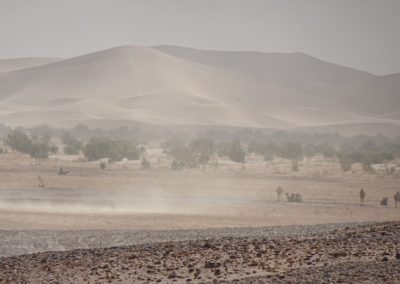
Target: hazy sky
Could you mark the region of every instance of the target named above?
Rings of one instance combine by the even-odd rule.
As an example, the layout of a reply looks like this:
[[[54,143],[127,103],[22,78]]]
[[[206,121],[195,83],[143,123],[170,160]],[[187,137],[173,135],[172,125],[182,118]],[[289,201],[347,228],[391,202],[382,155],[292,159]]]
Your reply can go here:
[[[292,52],[297,51],[304,52],[325,60],[378,74],[384,74],[400,72],[400,0],[274,0],[102,0],[0,0],[0,58],[31,56],[51,56],[68,57],[120,45],[142,45],[147,46],[167,44],[209,49],[273,51]]]

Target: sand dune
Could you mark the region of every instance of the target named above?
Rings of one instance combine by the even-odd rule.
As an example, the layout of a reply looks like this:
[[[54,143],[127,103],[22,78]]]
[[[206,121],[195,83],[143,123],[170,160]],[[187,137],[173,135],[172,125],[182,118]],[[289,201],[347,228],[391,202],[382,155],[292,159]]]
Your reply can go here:
[[[339,104],[350,109],[369,114],[382,114],[388,112],[398,111],[400,104],[400,73],[386,76],[377,76],[361,71],[323,61],[303,53],[294,53],[288,54],[280,53],[214,51],[202,50],[173,46],[156,46],[157,49],[174,56],[207,65],[230,70],[276,82],[297,90],[323,98],[333,103]]]
[[[63,60],[59,58],[45,57],[27,57],[29,58],[24,58],[4,59],[0,59],[0,73],[10,72],[19,70],[38,66],[53,63],[61,60]]]
[[[223,69],[227,69],[269,80],[278,82],[297,81],[305,81],[303,80],[334,82],[346,81],[352,79],[369,77],[371,74],[323,61],[303,53],[268,53],[245,51],[223,51],[203,50],[174,46],[155,46],[156,49],[174,56],[203,64],[216,67]]]
[[[370,80],[367,80],[355,90],[347,94],[341,99],[341,103],[362,109],[369,113],[378,115],[379,114],[383,114],[391,112],[398,112],[400,107],[400,74],[394,74],[385,76],[371,78]]]
[[[379,77],[363,72],[324,62],[304,54],[267,54],[247,52],[224,52],[202,51],[172,47],[153,47],[123,46],[37,66],[0,74],[0,122],[12,125],[36,125],[46,123],[52,126],[63,127],[89,121],[109,122],[130,121],[161,126],[185,125],[290,129],[309,127],[320,127],[325,125],[367,123],[396,124],[397,119],[376,116],[381,110],[371,109],[378,98],[377,93],[388,84],[385,95],[391,100],[380,103],[385,105],[385,113],[398,111],[399,104],[389,103],[397,100],[397,77]],[[356,102],[365,98],[364,105]]]
[[[352,123],[344,123],[330,124],[319,126],[299,128],[295,128],[296,131],[308,132],[319,133],[339,133],[343,135],[354,135],[355,133],[359,133],[367,135],[371,135],[382,134],[390,136],[397,135],[400,133],[400,125],[398,121],[392,123],[384,121],[386,122],[374,122]]]

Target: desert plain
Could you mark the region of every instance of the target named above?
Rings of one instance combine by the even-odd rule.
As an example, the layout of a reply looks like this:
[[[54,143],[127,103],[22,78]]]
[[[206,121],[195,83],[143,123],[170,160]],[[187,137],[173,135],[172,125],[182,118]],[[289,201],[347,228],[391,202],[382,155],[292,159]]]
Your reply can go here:
[[[395,208],[393,197],[399,186],[399,178],[395,176],[366,173],[356,164],[350,172],[343,172],[336,160],[317,157],[306,159],[299,163],[299,171],[293,171],[289,161],[276,158],[272,161],[265,161],[260,157],[251,154],[244,165],[221,159],[195,169],[171,170],[169,158],[159,148],[149,148],[147,156],[152,165],[150,169],[143,169],[138,161],[125,161],[110,163],[104,170],[99,167],[99,162],[87,162],[79,156],[54,156],[42,161],[33,159],[26,155],[11,151],[0,156],[0,228],[1,241],[0,248],[0,278],[7,283],[150,283],[154,282],[203,283],[217,282],[248,283],[293,283],[294,279],[307,283],[323,280],[322,276],[329,268],[336,273],[325,279],[334,282],[346,281],[347,277],[361,267],[374,267],[376,273],[360,278],[354,277],[355,282],[383,283],[400,281],[394,268],[398,266],[399,236],[396,232],[400,219],[400,208]],[[270,266],[257,249],[252,248],[255,243],[257,248],[271,246],[276,249],[274,265]],[[300,203],[288,202],[283,193],[279,201],[276,190],[280,185],[285,193],[300,193],[304,200]],[[313,245],[321,261],[303,260]],[[223,253],[224,244],[230,247],[231,253],[237,250],[237,261]],[[220,257],[234,260],[230,269],[221,270],[225,262],[217,261]],[[289,275],[301,275],[308,269],[317,278],[294,278]],[[354,254],[331,256],[339,248],[344,251],[355,250]],[[366,196],[364,204],[360,205],[359,190],[365,188]],[[385,196],[389,197],[389,206],[381,206],[379,202]],[[38,176],[42,177],[46,187],[38,187]],[[57,174],[60,167],[69,172],[66,176]],[[285,250],[295,250],[293,255],[284,255]],[[127,254],[137,255],[126,263]],[[291,243],[299,245],[301,249],[293,249]],[[160,256],[166,245],[169,252]],[[360,238],[348,239],[353,233]],[[367,250],[364,254],[358,257],[357,252]],[[88,271],[91,262],[95,265]],[[387,271],[391,274],[382,278]],[[207,251],[201,249],[205,244]]]

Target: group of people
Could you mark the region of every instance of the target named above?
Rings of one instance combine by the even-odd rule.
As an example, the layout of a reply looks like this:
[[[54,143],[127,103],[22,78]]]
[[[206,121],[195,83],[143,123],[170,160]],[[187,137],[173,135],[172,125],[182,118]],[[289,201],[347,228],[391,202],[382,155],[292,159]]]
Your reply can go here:
[[[362,187],[359,193],[360,199],[360,206],[364,206],[364,202],[366,195],[366,193],[364,189]],[[398,190],[393,197],[394,199],[395,204],[395,208],[397,208],[398,204],[399,202],[400,204],[400,193]],[[388,204],[388,197],[385,197],[381,200],[380,204],[383,206],[387,206]]]
[[[301,194],[295,193],[286,193],[287,201],[290,202],[303,202],[303,200]],[[364,188],[361,188],[360,193],[359,191],[360,201],[360,206],[364,206],[364,202],[366,195]],[[278,203],[279,201],[280,203],[283,192],[282,186],[278,186],[276,190]],[[397,208],[398,207],[398,203],[400,203],[400,191],[397,191],[394,196],[395,208]],[[387,206],[388,204],[388,197],[386,197],[381,200],[380,204],[383,206]]]
[[[303,202],[303,199],[301,194],[297,193],[285,193],[286,197],[288,202]],[[278,188],[276,190],[278,197],[278,201],[281,201],[281,197],[283,193],[283,190],[281,186],[278,186]]]

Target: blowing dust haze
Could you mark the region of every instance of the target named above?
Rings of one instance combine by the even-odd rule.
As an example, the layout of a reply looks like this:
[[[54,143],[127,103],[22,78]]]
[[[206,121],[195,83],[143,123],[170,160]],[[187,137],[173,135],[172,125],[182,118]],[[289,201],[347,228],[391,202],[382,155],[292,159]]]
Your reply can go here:
[[[399,283],[400,237],[400,58],[400,2],[371,0],[329,1],[222,0],[218,1],[150,0],[18,1],[0,0],[0,205],[0,283],[394,283]]]

